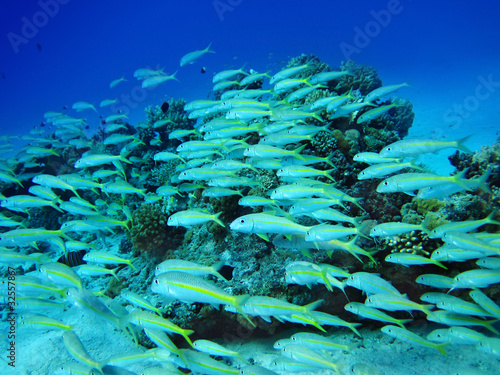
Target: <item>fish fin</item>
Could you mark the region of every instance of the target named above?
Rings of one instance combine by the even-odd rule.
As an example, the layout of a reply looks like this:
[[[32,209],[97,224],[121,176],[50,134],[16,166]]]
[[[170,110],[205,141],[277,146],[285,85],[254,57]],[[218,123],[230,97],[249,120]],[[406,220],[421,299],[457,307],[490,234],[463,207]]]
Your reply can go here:
[[[294,151],[294,156],[297,158],[301,160],[306,161],[305,157],[299,153],[302,151],[307,147],[307,144],[304,144],[304,145],[297,147]]]
[[[219,217],[222,213],[222,211],[214,215],[214,219],[213,219],[215,222],[223,227],[225,227],[224,223],[219,219]]]
[[[210,49],[210,48],[212,44],[212,42],[208,43],[210,44],[205,48],[206,53],[216,53],[215,51],[211,50]]]
[[[350,323],[350,324],[346,326],[354,332],[354,333],[360,337],[362,337],[362,336],[359,332],[356,327],[363,325],[360,323]]]
[[[460,139],[456,141],[457,145],[457,148],[462,151],[471,154],[475,153],[463,144],[468,141],[474,134],[471,134],[467,136]]]
[[[466,175],[469,170],[469,168],[466,168],[453,176],[453,180],[454,180],[456,184],[465,189],[468,191],[473,190],[468,185],[464,183],[464,180],[466,180]]]
[[[407,328],[403,325],[410,322],[414,320],[412,319],[399,319],[396,324],[398,324],[401,328],[405,329]]]
[[[255,323],[251,320],[247,314],[242,310],[241,306],[249,297],[248,293],[244,295],[242,295],[234,296],[234,300],[232,305],[233,305],[238,312],[253,326],[251,327],[256,327]]]
[[[312,255],[309,249],[305,248],[301,248],[300,250],[302,254],[306,257],[310,259],[312,259]]]
[[[438,261],[434,261],[433,263],[438,266],[442,268],[447,270],[448,268],[442,264],[442,263]]]
[[[259,234],[257,233],[258,236],[267,242],[271,241],[270,240],[269,237],[265,234]]]
[[[270,323],[272,322],[270,316],[260,315],[261,319],[263,319],[265,322]]]
[[[306,309],[306,313],[310,315],[310,313],[320,306],[324,301],[325,300],[321,299],[306,305],[303,307]]]

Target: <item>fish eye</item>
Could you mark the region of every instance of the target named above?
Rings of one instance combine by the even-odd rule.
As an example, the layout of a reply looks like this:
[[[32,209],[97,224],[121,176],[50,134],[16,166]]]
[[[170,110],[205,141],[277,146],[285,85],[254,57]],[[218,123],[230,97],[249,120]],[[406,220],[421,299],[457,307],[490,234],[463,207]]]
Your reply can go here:
[[[242,223],[245,223],[245,221],[246,220],[242,219],[241,218],[240,223],[244,224]]]
[[[388,186],[388,182],[384,182],[384,185],[387,186]]]
[[[387,147],[387,151],[391,151],[392,148],[391,147]]]
[[[155,284],[159,284],[158,279],[155,279],[154,282]]]

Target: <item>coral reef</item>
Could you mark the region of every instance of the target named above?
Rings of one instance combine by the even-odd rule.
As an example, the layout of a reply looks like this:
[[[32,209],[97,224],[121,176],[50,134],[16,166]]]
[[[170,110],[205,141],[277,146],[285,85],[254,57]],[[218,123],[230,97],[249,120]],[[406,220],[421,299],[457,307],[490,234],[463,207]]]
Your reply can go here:
[[[174,229],[166,225],[169,214],[163,205],[159,204],[152,204],[144,203],[139,208],[134,211],[132,219],[132,226],[130,230],[130,237],[133,248],[142,252],[151,252],[157,254],[163,254],[167,249],[167,244],[170,249],[174,246],[173,235]]]
[[[348,61],[341,63],[341,70],[350,72],[354,75],[347,75],[340,78],[336,91],[340,94],[344,94],[350,90],[359,90],[362,95],[366,95],[370,92],[382,86],[382,80],[379,78],[378,73],[374,67],[358,64],[351,60]]]

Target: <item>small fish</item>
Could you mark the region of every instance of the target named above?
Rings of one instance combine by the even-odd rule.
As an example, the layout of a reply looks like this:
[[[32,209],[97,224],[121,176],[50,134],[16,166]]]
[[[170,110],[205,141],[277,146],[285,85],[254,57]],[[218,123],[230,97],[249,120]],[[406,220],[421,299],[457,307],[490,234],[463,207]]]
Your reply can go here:
[[[174,271],[164,273],[154,277],[151,289],[154,293],[158,293],[171,300],[179,300],[186,303],[207,303],[215,306],[224,305],[228,305],[232,307],[241,314],[254,326],[254,324],[242,310],[242,306],[249,297],[248,295],[233,296],[211,283],[196,276],[183,272],[178,272]]]
[[[193,342],[193,347],[197,350],[201,352],[209,354],[214,356],[229,357],[235,357],[239,359],[244,362],[245,361],[238,352],[234,351],[228,349],[223,346],[211,341],[202,339],[199,339]]]
[[[33,329],[50,330],[54,329],[58,329],[68,331],[73,329],[73,326],[65,324],[58,320],[39,314],[27,313],[20,316],[20,322],[23,327],[27,327]]]
[[[386,256],[385,261],[387,262],[399,264],[406,266],[413,265],[422,265],[433,264],[438,266],[444,269],[448,268],[442,264],[438,261],[416,254],[406,253],[394,253]]]
[[[125,264],[131,267],[134,271],[138,271],[137,270],[132,263],[137,258],[131,259],[124,259],[122,258],[104,251],[89,251],[83,258],[84,261],[93,263],[104,264],[113,264],[111,265],[120,264]]]
[[[124,299],[133,305],[139,307],[155,312],[156,312],[161,318],[162,314],[161,310],[155,307],[144,298],[136,293],[135,293],[131,291],[122,291],[120,295]]]
[[[433,274],[425,274],[417,277],[416,282],[416,283],[429,286],[440,289],[447,289],[451,288],[453,284],[453,280],[452,278],[441,275]]]
[[[380,153],[368,152],[362,152],[355,155],[354,154],[353,160],[359,162],[363,162],[368,164],[389,163],[389,162],[393,163],[397,163],[401,162],[401,158],[388,158],[382,157],[378,154]]]
[[[427,316],[427,320],[438,323],[451,326],[482,326],[486,328],[492,332],[496,335],[500,335],[500,332],[492,325],[498,321],[496,320],[484,320],[464,315],[442,310],[430,312]]]
[[[378,274],[363,272],[358,272],[349,276],[347,280],[347,285],[355,288],[361,290],[368,295],[374,294],[385,293],[393,294],[401,297],[401,293],[389,282],[380,277]]]
[[[176,77],[177,71],[171,75],[166,75],[152,76],[147,78],[143,80],[142,84],[142,88],[152,88],[157,86],[160,84],[170,80],[174,80],[179,81]]]
[[[292,335],[290,338],[291,341],[299,345],[302,345],[312,350],[317,350],[332,351],[341,350],[345,351],[349,353],[352,352],[356,345],[347,345],[339,344],[328,338],[318,334],[306,332],[300,332]]]
[[[410,300],[405,296],[400,296],[393,294],[388,294],[382,293],[380,294],[375,294],[368,297],[365,302],[366,306],[384,310],[389,311],[406,311],[410,312],[414,310],[418,310],[428,314],[434,306],[432,305],[422,305],[414,302]]]
[[[38,270],[41,275],[52,282],[56,285],[65,288],[71,288],[73,287],[82,290],[83,284],[81,279],[72,268],[64,264],[56,262],[43,264]]]
[[[64,343],[68,351],[74,359],[87,365],[91,368],[101,369],[99,362],[95,361],[89,354],[85,348],[77,335],[72,331],[65,331],[62,336]]]
[[[121,161],[130,164],[132,163],[124,157],[120,155],[98,154],[88,155],[77,160],[74,165],[75,168],[83,168],[97,166],[105,164],[110,164],[116,161]]]
[[[119,84],[119,83],[127,81],[123,76],[120,78],[116,79],[112,81],[111,80],[110,87],[111,88],[113,88]]]
[[[381,163],[370,166],[361,171],[358,175],[358,179],[361,180],[376,178],[382,178],[390,174],[400,171],[401,169],[410,168],[418,170],[423,172],[423,168],[415,164],[414,160],[403,163],[395,162],[397,163]]]
[[[181,272],[185,272],[197,276],[213,275],[219,279],[227,281],[218,271],[222,268],[225,262],[223,261],[217,263],[211,266],[206,266],[202,265],[192,262],[180,259],[170,259],[158,264],[155,268],[155,275],[157,276],[163,273],[168,272],[176,271]]]
[[[100,107],[106,107],[117,103],[118,101],[118,99],[105,99],[100,102]]]
[[[468,136],[455,141],[442,141],[430,139],[407,139],[395,142],[387,146],[380,151],[379,156],[385,158],[402,158],[412,156],[417,156],[426,153],[435,153],[441,150],[449,148],[457,148],[467,153],[472,153],[472,151],[463,144],[473,135]]]
[[[97,111],[93,105],[89,103],[82,101],[81,101],[74,103],[71,107],[79,112],[82,111],[89,109],[93,109],[96,113]]]
[[[295,74],[297,74],[311,66],[306,63],[306,64],[285,69],[284,69],[272,76],[269,82],[271,84],[273,84],[277,82],[290,77]]]
[[[310,349],[300,345],[290,344],[285,346],[282,350],[282,355],[285,357],[300,363],[316,367],[323,369],[329,369],[334,371],[338,374],[342,373],[339,371],[340,363],[335,363],[330,359],[319,352]]]
[[[121,281],[120,280],[116,274],[114,269],[108,269],[98,265],[92,264],[82,264],[74,267],[76,273],[80,276],[93,276],[112,275],[117,281]]]
[[[192,64],[194,63],[205,54],[210,53],[216,53],[210,49],[212,43],[210,43],[206,48],[202,50],[198,50],[188,53],[181,58],[180,63],[180,67],[184,66],[188,64]]]
[[[167,226],[179,226],[190,227],[194,225],[203,224],[209,221],[214,221],[223,227],[225,227],[224,223],[218,218],[222,213],[212,214],[199,210],[186,210],[182,211],[179,211],[170,216],[167,221]]]
[[[458,222],[453,222],[441,225],[430,232],[429,237],[432,238],[442,238],[446,232],[456,231],[461,232],[469,232],[474,230],[484,225],[489,224],[500,225],[499,221],[493,220],[497,212],[493,211],[492,213],[485,218],[480,220],[473,220]]]
[[[230,229],[243,233],[253,233],[267,241],[270,241],[266,234],[269,233],[273,233],[289,235],[294,234],[305,234],[309,227],[304,226],[291,221],[291,220],[282,217],[261,213],[251,214],[242,216],[234,220],[230,225]]]
[[[469,296],[479,305],[486,311],[496,318],[500,320],[500,306],[487,296],[481,291],[476,289],[469,292]]]
[[[413,320],[411,319],[397,319],[385,313],[374,308],[370,307],[358,302],[351,302],[344,306],[345,310],[364,318],[375,320],[383,322],[387,322],[399,325],[400,327],[404,329],[404,324]]]
[[[390,336],[410,344],[414,344],[427,347],[433,348],[437,350],[442,354],[447,355],[446,350],[445,352],[444,347],[450,343],[445,343],[437,344],[430,341],[406,329],[391,325],[388,325],[381,328],[382,332]]]
[[[369,232],[370,237],[377,237],[381,236],[385,237],[396,236],[416,230],[422,231],[427,234],[428,231],[424,225],[424,223],[420,224],[411,224],[399,222],[388,222],[386,223],[379,224],[370,229],[370,234]]]
[[[228,70],[222,71],[214,75],[212,82],[215,83],[227,80],[228,79],[238,75],[238,74],[247,75],[249,74],[243,70],[244,65],[243,67],[237,70]]]
[[[382,181],[377,187],[376,191],[379,193],[402,192],[411,194],[415,191],[423,188],[451,183],[457,184],[467,190],[472,190],[470,186],[465,183],[466,179],[467,170],[464,170],[453,176],[442,176],[429,173],[403,173],[388,178]]]
[[[365,96],[364,101],[367,102],[372,102],[380,98],[396,91],[404,87],[408,87],[411,86],[407,83],[403,83],[401,84],[393,85],[378,87],[380,88],[375,89]]]
[[[455,276],[452,288],[450,290],[462,288],[485,288],[491,285],[495,284],[500,283],[500,270],[476,269],[465,271]]]

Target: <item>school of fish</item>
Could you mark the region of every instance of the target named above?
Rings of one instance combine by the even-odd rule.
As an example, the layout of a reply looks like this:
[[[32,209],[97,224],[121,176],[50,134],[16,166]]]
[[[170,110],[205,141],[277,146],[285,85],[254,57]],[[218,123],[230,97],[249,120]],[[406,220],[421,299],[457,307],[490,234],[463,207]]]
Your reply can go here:
[[[9,137],[3,136],[2,153],[15,151],[15,157],[0,159],[0,179],[6,187],[0,198],[0,263],[3,271],[17,269],[15,304],[7,298],[8,281],[2,281],[3,306],[20,312],[19,329],[61,331],[61,342],[74,362],[61,361],[53,374],[183,374],[186,369],[195,374],[276,374],[330,370],[338,374],[347,373],[346,360],[357,348],[341,344],[325,335],[327,326],[345,327],[361,338],[357,317],[383,322],[382,333],[408,344],[430,348],[444,355],[449,345],[469,345],[474,349],[500,358],[500,337],[495,324],[500,318],[500,306],[482,290],[500,283],[500,234],[480,231],[485,224],[499,225],[494,213],[482,219],[448,223],[436,228],[398,222],[381,223],[368,228],[364,218],[345,215],[347,206],[363,207],[362,197],[352,197],[335,187],[333,161],[304,152],[308,144],[318,132],[331,132],[329,121],[341,117],[357,118],[357,123],[365,123],[388,114],[397,104],[381,105],[376,101],[409,85],[380,86],[361,99],[350,91],[342,95],[331,95],[307,105],[300,104],[307,95],[352,72],[346,71],[327,71],[305,77],[300,74],[310,66],[306,63],[270,74],[238,69],[221,71],[213,76],[213,91],[222,93],[220,99],[191,101],[183,107],[196,127],[171,131],[169,138],[181,141],[176,148],[138,156],[129,156],[138,146],[147,146],[134,134],[124,134],[126,114],[111,114],[105,118],[104,152],[93,152],[93,142],[84,134],[86,120],[57,112],[45,112],[45,122],[56,129],[51,135],[38,130],[21,138],[28,143],[19,150],[12,150]],[[148,298],[125,288],[120,297],[127,309],[111,308],[107,297],[85,287],[91,277],[120,279],[122,270],[137,271],[133,258],[107,251],[104,236],[129,231],[133,213],[126,204],[119,205],[111,197],[134,195],[145,202],[159,202],[177,197],[184,198],[202,187],[202,197],[217,198],[239,196],[239,206],[253,211],[225,224],[219,217],[222,213],[194,207],[172,213],[165,225],[188,228],[212,221],[242,237],[255,235],[276,245],[311,257],[310,251],[345,252],[359,261],[376,263],[375,252],[363,249],[358,243],[361,238],[373,241],[418,231],[445,243],[428,257],[409,252],[391,253],[383,261],[407,266],[430,265],[446,270],[450,263],[477,260],[477,266],[451,278],[438,274],[421,274],[414,282],[435,288],[414,301],[375,272],[350,272],[330,264],[296,261],[285,264],[285,285],[324,285],[329,292],[339,289],[346,296],[345,310],[353,314],[351,322],[321,311],[322,299],[302,306],[272,297],[231,293],[226,287],[227,280],[219,273],[224,261],[209,266],[172,258],[156,265],[150,288],[166,302],[160,307],[152,305]],[[359,173],[358,179],[382,179],[376,190],[380,194],[400,192],[425,199],[444,199],[455,193],[477,190],[491,192],[488,182],[489,171],[479,178],[466,179],[467,169],[450,177],[426,172],[414,158],[451,147],[469,153],[465,138],[459,140],[405,139],[386,146],[379,153],[359,152],[353,160],[368,166]],[[317,332],[305,331],[275,342],[276,357],[267,368],[249,362],[249,357],[206,339],[190,340],[194,331],[179,326],[163,316],[170,301],[207,304],[239,315],[252,327],[258,317],[268,323],[275,320],[313,327]],[[77,334],[78,328],[51,317],[51,311],[78,309],[119,329],[135,343],[141,330],[157,348],[117,354],[99,362],[89,354]],[[134,185],[137,169],[148,158],[157,163],[176,161],[177,176],[153,193]],[[71,148],[77,156],[71,173],[56,175],[29,171],[41,166],[46,157],[64,155]],[[25,218],[43,207],[65,213],[59,229],[25,227]],[[175,73],[168,75],[162,70],[138,69],[133,75],[144,88],[153,88],[168,81],[178,81]],[[423,337],[404,327],[412,320],[411,311],[421,311],[429,321],[447,325]],[[188,53],[180,59],[180,67],[193,64],[206,54],[215,53],[209,47]],[[281,183],[266,191],[257,177],[262,170],[275,175]],[[83,251],[83,264],[72,266],[56,261],[76,251]],[[350,368],[354,374],[380,374],[369,364],[357,363]],[[348,287],[359,289],[366,297],[364,303],[350,300]],[[177,348],[168,335],[181,335],[190,348]],[[71,107],[77,111],[96,110],[93,104],[81,101]],[[461,289],[469,290],[469,300],[456,297],[449,292]],[[248,85],[263,80],[269,89],[247,89]],[[408,312],[408,319],[394,318],[391,312]],[[112,90],[127,79],[123,77],[109,83]],[[103,99],[100,108],[111,106],[117,100]],[[138,373],[126,369],[130,366],[145,364]],[[262,195],[247,194],[252,187],[259,187]],[[95,234],[100,241],[86,242],[89,233]],[[148,125],[154,129],[167,125],[167,121]],[[302,218],[317,222],[313,225],[304,225]],[[486,328],[486,335],[473,328]]]

